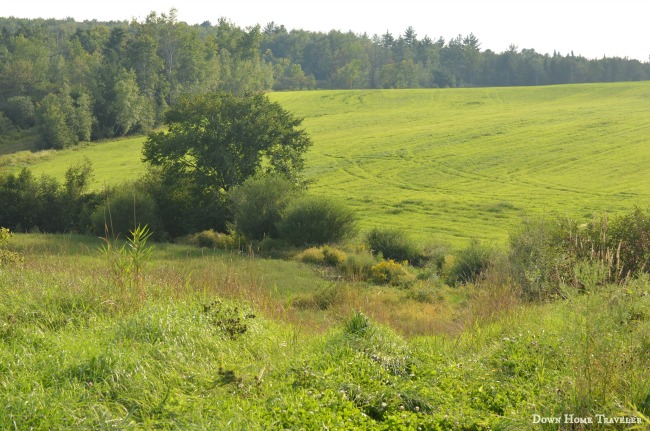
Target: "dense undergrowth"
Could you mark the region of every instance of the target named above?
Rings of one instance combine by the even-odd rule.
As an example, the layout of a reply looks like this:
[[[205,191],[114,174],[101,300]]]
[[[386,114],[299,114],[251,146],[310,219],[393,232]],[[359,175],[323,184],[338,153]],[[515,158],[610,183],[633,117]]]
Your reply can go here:
[[[88,237],[47,235],[17,235],[10,248],[24,260],[0,267],[0,403],[5,410],[0,419],[2,429],[491,429],[627,429],[632,426],[649,427],[642,419],[650,415],[650,279],[644,275],[621,284],[595,284],[578,289],[567,286],[558,300],[532,303],[523,301],[516,284],[489,270],[478,283],[449,288],[439,282],[421,279],[404,286],[375,285],[353,280],[332,281],[325,269],[290,260],[269,260],[244,254],[159,244],[143,269],[140,289],[123,289],[110,271],[105,256],[97,252],[100,243]],[[320,308],[314,300],[329,291],[339,298]],[[545,418],[562,417],[562,424],[535,424],[535,414]],[[614,425],[597,422],[617,417],[641,423]],[[564,415],[593,420],[594,424],[566,423]]]

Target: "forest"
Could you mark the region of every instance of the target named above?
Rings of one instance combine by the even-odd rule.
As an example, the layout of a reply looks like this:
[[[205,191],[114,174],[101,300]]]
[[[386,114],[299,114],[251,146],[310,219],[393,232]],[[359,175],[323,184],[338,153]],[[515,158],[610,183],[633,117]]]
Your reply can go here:
[[[0,143],[16,141],[29,135],[37,148],[64,148],[80,141],[96,140],[147,132],[161,123],[164,111],[182,96],[217,91],[239,94],[275,90],[386,88],[429,88],[495,86],[522,86],[598,82],[650,80],[650,63],[626,58],[589,59],[569,53],[541,53],[513,45],[501,53],[481,49],[481,41],[473,34],[448,39],[419,36],[411,26],[401,34],[366,35],[334,30],[327,33],[288,29],[273,22],[243,29],[223,17],[215,25],[208,21],[196,26],[178,21],[176,9],[165,13],[151,13],[145,20],[111,22],[40,19],[0,18]]]

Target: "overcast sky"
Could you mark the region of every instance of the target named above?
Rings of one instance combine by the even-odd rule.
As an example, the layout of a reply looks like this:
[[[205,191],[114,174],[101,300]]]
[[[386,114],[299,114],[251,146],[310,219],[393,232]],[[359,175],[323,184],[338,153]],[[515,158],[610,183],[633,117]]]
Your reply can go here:
[[[223,16],[242,28],[260,23],[263,26],[271,21],[291,29],[301,28],[309,31],[350,30],[355,33],[382,34],[388,31],[397,37],[409,26],[413,26],[420,39],[426,34],[434,40],[441,36],[448,40],[460,34],[474,33],[481,43],[482,50],[490,49],[498,53],[507,50],[510,44],[550,54],[557,51],[564,55],[572,52],[589,58],[626,57],[648,61],[650,56],[650,26],[648,22],[649,0],[411,0],[332,0],[317,2],[290,0],[110,0],[106,1],[32,0],[0,0],[0,16],[59,18],[72,17],[79,21],[87,19],[108,20],[143,20],[151,11],[166,12],[173,7],[177,9],[179,20],[192,24],[210,21],[214,24]]]

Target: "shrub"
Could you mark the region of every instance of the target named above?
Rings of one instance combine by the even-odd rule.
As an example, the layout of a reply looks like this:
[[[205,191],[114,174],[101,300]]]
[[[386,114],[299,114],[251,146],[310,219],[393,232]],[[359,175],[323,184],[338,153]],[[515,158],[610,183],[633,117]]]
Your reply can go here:
[[[249,240],[260,240],[267,236],[274,238],[278,237],[276,225],[280,220],[282,212],[297,195],[298,191],[294,184],[286,178],[273,175],[263,175],[248,179],[240,185],[232,189],[229,197],[230,207],[233,217],[233,225],[236,231]]]
[[[315,264],[324,264],[324,256],[323,251],[319,248],[315,247],[311,247],[306,249],[297,255],[296,258],[302,262],[306,263]]]
[[[196,245],[202,248],[213,248],[227,250],[231,250],[237,247],[237,241],[235,237],[224,233],[220,233],[213,230],[205,230],[192,236],[192,242],[196,243]]]
[[[451,267],[448,274],[447,279],[448,284],[453,285],[475,281],[478,276],[487,268],[490,263],[492,252],[490,249],[482,245],[479,240],[473,239],[468,246],[457,254],[455,261]]]
[[[324,245],[321,249],[323,256],[324,263],[331,266],[338,266],[346,260],[346,253],[336,248],[330,246]]]
[[[286,213],[277,226],[280,236],[289,243],[296,246],[309,245],[320,245],[337,242],[353,236],[356,231],[356,216],[351,210],[338,202],[327,198],[311,196],[307,196],[293,202],[287,209]]]
[[[375,253],[381,253],[384,258],[399,261],[407,261],[413,264],[421,264],[423,260],[423,253],[409,238],[405,232],[395,229],[385,229],[375,228],[367,234],[366,239],[371,249]]]
[[[393,260],[389,260],[387,261],[383,261],[378,264],[371,267],[370,274],[370,280],[375,283],[384,284],[399,285],[411,281],[415,278],[405,269],[403,265]]]
[[[355,280],[365,280],[370,276],[372,267],[377,263],[377,259],[369,252],[364,249],[353,252],[348,252],[344,262],[340,263],[339,268],[342,273],[349,278]]]
[[[287,249],[287,245],[284,241],[270,237],[266,237],[258,243],[258,251],[265,253],[268,257],[275,258],[287,258],[289,254],[289,250]]]
[[[10,240],[13,235],[9,229],[2,227],[0,230],[0,265],[9,264],[15,264],[22,263],[24,258],[21,254],[7,250],[4,247],[6,243]]]
[[[567,279],[571,265],[566,242],[568,228],[558,221],[550,221],[542,219],[525,221],[519,230],[510,235],[509,261],[513,278],[517,284],[521,286],[522,292],[527,299],[542,299],[556,294],[562,281]]]
[[[27,231],[34,228],[39,231],[50,232],[86,231],[90,214],[96,204],[97,194],[88,192],[86,187],[92,175],[92,167],[86,161],[79,165],[70,167],[65,173],[66,181],[62,186],[55,178],[43,174],[38,178],[27,168],[22,169],[18,174],[0,174],[0,224],[17,231]]]
[[[98,207],[92,215],[92,224],[95,234],[102,236],[107,234],[116,238],[120,236],[125,237],[135,226],[142,225],[147,225],[151,231],[158,235],[155,237],[160,240],[161,234],[160,223],[157,214],[156,204],[153,199],[148,193],[130,185],[123,187],[108,198],[106,202]]]
[[[650,213],[637,208],[629,213],[613,217],[610,222],[604,215],[600,220],[596,220],[588,227],[591,234],[592,242],[601,241],[600,258],[611,267],[615,267],[615,278],[619,280],[639,273],[650,272]]]
[[[446,244],[442,243],[429,243],[424,246],[423,254],[427,263],[426,264],[434,269],[437,274],[441,273],[445,260],[445,259],[449,252],[450,246]]]

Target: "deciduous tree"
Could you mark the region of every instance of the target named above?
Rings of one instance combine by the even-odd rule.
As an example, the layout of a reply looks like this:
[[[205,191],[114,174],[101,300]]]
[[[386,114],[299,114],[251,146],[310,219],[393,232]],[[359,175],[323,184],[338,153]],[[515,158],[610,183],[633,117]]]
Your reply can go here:
[[[171,107],[164,117],[169,131],[150,133],[143,147],[144,160],[154,166],[159,166],[164,179],[175,179],[180,184],[193,189],[192,198],[196,200],[194,207],[214,211],[215,201],[223,206],[227,192],[250,177],[261,172],[277,174],[297,183],[304,164],[303,156],[311,142],[306,132],[299,128],[302,121],[283,109],[278,103],[273,103],[262,93],[238,96],[228,93],[212,93],[182,99]],[[200,226],[204,228],[218,228],[221,226]]]

